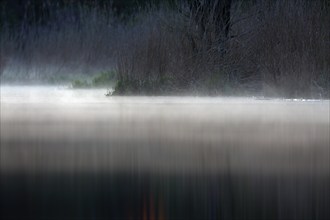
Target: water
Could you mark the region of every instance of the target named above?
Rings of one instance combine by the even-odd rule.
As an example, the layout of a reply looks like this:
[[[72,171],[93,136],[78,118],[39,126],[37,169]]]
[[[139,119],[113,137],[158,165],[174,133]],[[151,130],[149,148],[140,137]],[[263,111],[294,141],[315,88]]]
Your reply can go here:
[[[304,219],[325,219],[329,218],[330,193],[329,100],[296,100],[245,98],[167,97],[105,97],[106,89],[75,90],[64,87],[26,86],[1,86],[0,128],[1,148],[0,162],[1,180],[1,209],[3,217],[41,219],[46,216],[56,219],[70,218],[87,219],[103,218],[118,219]]]

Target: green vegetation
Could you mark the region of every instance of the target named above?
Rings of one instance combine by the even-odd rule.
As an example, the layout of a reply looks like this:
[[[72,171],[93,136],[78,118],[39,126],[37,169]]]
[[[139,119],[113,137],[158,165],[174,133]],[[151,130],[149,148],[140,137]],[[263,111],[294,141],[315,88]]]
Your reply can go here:
[[[72,84],[72,88],[107,88],[112,86],[115,84],[116,72],[112,70],[110,71],[102,72],[95,76],[90,80],[86,79],[76,79],[70,84]]]
[[[107,72],[102,72],[98,75],[93,78],[92,81],[92,87],[108,87],[114,84],[114,83],[116,76],[116,72],[114,71],[105,71]]]
[[[143,79],[139,80],[133,79],[121,79],[117,81],[114,87],[114,91],[111,95],[132,95],[136,94],[151,95],[170,95],[179,92],[179,91],[173,88],[178,88],[179,87],[172,85],[175,83],[172,78],[164,76],[163,76],[158,79]]]
[[[90,83],[89,84],[87,80],[83,80],[77,79],[78,80],[74,80],[72,83],[72,88],[91,88],[91,84]]]

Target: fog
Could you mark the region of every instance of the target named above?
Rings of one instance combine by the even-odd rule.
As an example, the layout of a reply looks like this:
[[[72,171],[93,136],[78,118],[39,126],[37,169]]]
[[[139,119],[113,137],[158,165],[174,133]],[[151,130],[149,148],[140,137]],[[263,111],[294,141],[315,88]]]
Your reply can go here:
[[[275,171],[280,172],[312,172],[329,173],[329,100],[267,100],[255,98],[150,97],[105,97],[106,89],[75,90],[64,87],[19,87],[1,86],[1,171],[23,170],[32,172],[57,170],[63,172],[72,171],[95,171],[107,169],[127,169],[135,171],[170,171],[209,172],[227,169],[228,163],[226,157],[230,157],[231,169],[241,172]]]
[[[0,220],[29,219],[122,220],[330,220],[330,107],[330,50],[329,46],[330,20],[330,4],[324,0],[273,0],[255,1],[233,0],[185,0],[181,1],[165,0],[92,0],[0,0]]]
[[[14,198],[30,205],[25,210],[31,218],[39,218],[48,213],[61,218],[69,216],[74,217],[84,212],[84,219],[105,217],[127,219],[127,209],[133,209],[133,216],[142,216],[143,199],[151,197],[159,202],[149,202],[148,209],[155,203],[157,213],[164,212],[168,219],[179,219],[188,217],[192,219],[213,219],[213,215],[227,219],[265,219],[314,219],[326,219],[329,214],[327,207],[330,203],[329,186],[330,181],[329,112],[329,100],[302,100],[251,98],[197,97],[181,97],[105,96],[106,89],[73,89],[63,86],[11,86],[1,85],[1,142],[0,169],[3,180],[1,190],[5,216],[17,216],[13,210],[21,207]],[[103,207],[107,201],[112,204],[108,210]],[[47,200],[43,199],[46,192],[50,193]],[[35,199],[32,204],[26,198]],[[71,201],[62,204],[61,199]],[[112,192],[107,186],[115,187]],[[45,208],[38,207],[45,203]]]

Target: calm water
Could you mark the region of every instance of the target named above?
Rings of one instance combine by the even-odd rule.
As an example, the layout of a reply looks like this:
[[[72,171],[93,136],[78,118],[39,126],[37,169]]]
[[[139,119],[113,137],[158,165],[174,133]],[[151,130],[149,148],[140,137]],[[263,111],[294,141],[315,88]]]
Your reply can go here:
[[[1,86],[1,105],[0,109],[1,125],[0,169],[1,173],[1,215],[5,219],[21,218],[42,219],[46,218],[59,219],[69,218],[86,219],[264,219],[325,219],[329,218],[330,193],[329,100],[296,100],[245,98],[162,97],[105,97],[106,90],[75,90],[64,87],[20,86]]]

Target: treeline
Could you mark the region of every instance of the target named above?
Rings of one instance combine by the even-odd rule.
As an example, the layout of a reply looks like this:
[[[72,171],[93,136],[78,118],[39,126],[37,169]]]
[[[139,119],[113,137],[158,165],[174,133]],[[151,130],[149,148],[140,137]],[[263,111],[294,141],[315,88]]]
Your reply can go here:
[[[91,9],[96,7],[107,12],[111,11],[111,15],[115,14],[118,18],[127,19],[136,11],[136,8],[144,8],[153,5],[158,5],[161,3],[173,4],[173,0],[162,1],[160,0],[0,0],[0,11],[1,9],[0,18],[0,26],[6,25],[11,27],[20,26],[23,22],[32,25],[45,25],[55,16],[57,11],[62,10],[71,10],[71,16],[79,17],[79,7],[87,8]]]
[[[3,78],[21,78],[34,80],[56,75],[77,73],[88,74],[112,70],[116,71],[116,81],[115,94],[190,94],[213,95],[262,95],[267,96],[329,98],[330,70],[330,3],[326,0],[294,0],[290,1],[282,0],[220,0],[154,1],[136,0],[116,1],[96,0],[92,1],[82,0],[63,0],[55,1],[30,0],[24,1],[16,0],[8,1],[1,0],[1,26],[0,57],[4,72]]]
[[[320,98],[329,97],[330,71],[330,12],[329,1],[319,1],[296,0],[288,1],[283,0],[271,1],[236,1],[226,0],[216,1],[205,0],[180,3],[177,10],[159,9],[150,11],[133,27],[126,31],[117,56],[118,84],[115,90],[115,94],[196,94],[219,95],[258,95],[284,97],[307,97]]]

